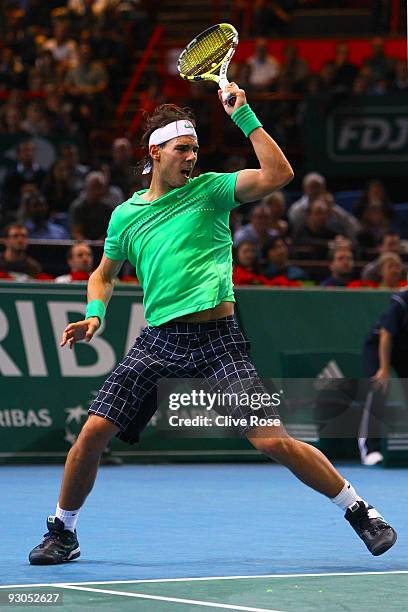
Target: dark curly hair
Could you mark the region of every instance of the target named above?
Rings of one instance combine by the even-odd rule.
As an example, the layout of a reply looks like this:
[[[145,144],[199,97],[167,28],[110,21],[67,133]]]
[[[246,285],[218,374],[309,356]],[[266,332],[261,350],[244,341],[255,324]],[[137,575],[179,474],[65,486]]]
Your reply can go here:
[[[186,107],[182,108],[174,104],[161,104],[150,114],[146,112],[144,118],[145,130],[141,138],[141,145],[145,151],[145,157],[138,163],[138,168],[141,172],[148,162],[152,162],[148,149],[148,144],[150,136],[155,130],[175,121],[188,119],[196,128],[195,116],[191,108]],[[164,146],[165,142],[164,144],[158,146]]]

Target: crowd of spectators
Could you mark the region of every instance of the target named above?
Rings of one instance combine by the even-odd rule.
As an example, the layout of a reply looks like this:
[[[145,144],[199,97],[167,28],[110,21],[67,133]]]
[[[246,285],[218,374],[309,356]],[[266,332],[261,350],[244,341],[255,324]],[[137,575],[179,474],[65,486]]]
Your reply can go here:
[[[406,256],[404,244],[400,237],[395,219],[395,211],[383,184],[377,179],[370,181],[355,204],[353,214],[335,203],[334,195],[328,191],[325,177],[313,171],[304,177],[302,196],[286,208],[284,192],[275,192],[251,209],[246,218],[234,218],[234,281],[236,285],[261,285],[290,286],[319,285],[326,287],[383,287],[392,289],[407,285],[407,270],[404,263]]]
[[[92,255],[85,241],[103,241],[112,210],[142,185],[142,179],[135,169],[137,161],[131,141],[125,137],[112,138],[105,156],[96,155],[91,136],[114,111],[122,91],[124,71],[136,48],[143,48],[154,23],[155,1],[123,2],[119,0],[54,0],[46,5],[37,0],[3,1],[4,18],[0,24],[3,45],[0,50],[0,135],[9,148],[3,151],[3,172],[0,176],[0,226],[4,240],[4,249],[0,257],[1,278],[50,278],[49,270],[29,256],[29,241],[77,241],[67,257],[72,281],[88,273],[92,265]],[[235,258],[234,280],[237,284],[294,285],[323,282],[327,286],[377,286],[403,282],[405,275],[401,242],[396,232],[394,207],[381,180],[372,180],[351,213],[338,205],[323,176],[314,171],[304,178],[302,195],[294,201],[284,192],[276,192],[242,211],[233,211],[231,219]],[[408,77],[406,63],[385,55],[382,38],[372,40],[372,53],[360,67],[350,63],[347,43],[339,43],[333,60],[325,64],[319,74],[312,73],[293,42],[287,42],[283,62],[269,54],[266,38],[256,40],[254,55],[235,67],[233,76],[254,98],[253,106],[267,126],[272,125],[282,146],[302,123],[302,102],[310,95],[322,95],[333,103],[337,95],[381,95],[387,92],[407,93]],[[149,111],[159,102],[168,102],[161,78],[153,72],[140,96],[140,106]],[[236,155],[225,159],[211,159],[212,169],[231,171],[247,167],[245,156]],[[274,104],[256,99],[256,94],[281,93],[284,101]],[[76,269],[77,249],[87,261],[86,270]],[[43,146],[47,139],[55,144],[53,155]],[[200,104],[199,89],[194,89],[192,103]],[[368,262],[378,255],[378,259],[362,270],[361,261]],[[205,162],[195,173],[207,170]]]

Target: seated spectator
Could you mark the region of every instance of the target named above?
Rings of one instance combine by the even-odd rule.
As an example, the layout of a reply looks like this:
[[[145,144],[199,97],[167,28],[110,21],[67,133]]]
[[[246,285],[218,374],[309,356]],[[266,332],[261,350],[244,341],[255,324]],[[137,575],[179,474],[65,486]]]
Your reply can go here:
[[[42,104],[37,101],[32,101],[27,106],[26,115],[21,125],[22,125],[23,130],[32,136],[48,136],[50,132],[50,125]]]
[[[406,93],[408,90],[408,71],[407,64],[405,60],[397,60],[395,65],[394,78],[391,87],[393,92],[398,93]]]
[[[354,216],[343,208],[335,203],[334,196],[329,192],[324,192],[317,197],[324,199],[328,205],[329,209],[329,218],[328,227],[336,234],[338,234],[348,238],[355,242],[357,233],[361,230],[360,224]],[[297,222],[294,226],[293,230],[295,233],[297,229],[303,222],[304,224],[307,214],[307,207],[305,204],[302,206],[298,206],[297,215]],[[311,202],[315,199],[313,197],[308,200]]]
[[[279,77],[280,67],[278,60],[274,57],[268,54],[267,43],[266,39],[260,38],[255,42],[255,54],[248,58],[247,63],[250,68],[249,82],[253,90],[266,91],[271,89]]]
[[[134,168],[132,165],[132,147],[130,141],[126,138],[118,138],[114,140],[112,147],[112,162],[110,166],[110,184],[120,188],[125,198],[131,197],[131,189],[134,176]]]
[[[88,280],[93,267],[93,254],[91,249],[85,241],[78,241],[69,248],[67,256],[67,261],[70,272],[67,274],[56,277],[54,282],[61,283],[68,283],[78,281],[86,281]]]
[[[276,236],[277,232],[270,228],[272,217],[269,207],[262,204],[258,204],[253,208],[250,214],[250,223],[244,225],[237,230],[234,236],[234,244],[237,245],[244,241],[249,241],[256,245],[259,254],[268,239]]]
[[[18,88],[22,89],[26,87],[27,74],[24,65],[19,57],[15,55],[12,49],[4,46],[0,51],[0,82],[4,88],[11,89]]]
[[[79,160],[79,153],[77,145],[70,143],[65,143],[61,148],[61,157],[66,163],[68,171],[70,184],[75,192],[79,193],[83,188],[85,184],[85,179],[90,169],[85,165],[81,164]]]
[[[384,48],[384,40],[380,37],[375,37],[372,41],[372,53],[370,57],[365,60],[364,65],[370,68],[374,80],[388,78],[392,70],[392,59],[386,56]]]
[[[45,90],[47,86],[54,86],[59,83],[58,68],[57,60],[55,59],[52,51],[48,49],[44,49],[38,53],[34,66],[30,71],[29,76],[29,89],[32,91],[40,91]]]
[[[312,172],[304,176],[302,183],[303,194],[301,198],[292,203],[288,211],[288,215],[290,223],[295,229],[300,223],[304,222],[305,214],[311,201],[326,191],[326,181],[324,177],[316,172]]]
[[[42,190],[47,200],[50,204],[51,216],[58,216],[67,213],[70,204],[78,195],[78,191],[74,190],[72,177],[70,176],[68,164],[65,159],[57,159],[49,171],[44,180]]]
[[[72,237],[77,240],[101,240],[105,238],[111,214],[113,209],[110,201],[107,197],[107,189],[105,177],[102,172],[90,172],[86,179],[85,190],[71,205],[69,209],[69,215]]]
[[[322,286],[331,287],[346,287],[353,278],[354,259],[352,250],[343,247],[335,249],[330,252],[330,260],[329,267],[331,274],[328,278],[324,279],[321,283]]]
[[[294,233],[293,238],[293,246],[306,246],[310,247],[310,255],[312,259],[324,260],[328,259],[329,243],[336,237],[336,233],[329,228],[329,217],[330,213],[328,204],[324,198],[320,197],[311,202],[309,206],[305,223],[298,228]]]
[[[361,279],[364,281],[380,282],[379,261],[382,254],[391,252],[401,256],[402,250],[401,240],[399,234],[393,231],[387,231],[384,235],[378,249],[379,257],[365,266],[361,273]],[[406,278],[407,270],[405,266],[403,266],[401,274],[401,279]]]
[[[237,286],[242,285],[265,285],[269,284],[268,279],[261,274],[259,262],[256,247],[253,242],[244,240],[242,240],[235,249],[233,271],[233,284]]]
[[[23,133],[22,124],[23,117],[19,108],[8,104],[2,108],[2,113],[0,127],[0,132],[3,134],[15,135],[19,136]]]
[[[50,211],[46,200],[42,194],[35,190],[30,190],[23,194],[22,199],[21,208],[19,212],[20,219],[28,230],[29,239],[50,240],[63,240],[69,238],[69,234],[65,228],[50,221]]]
[[[277,277],[282,276],[289,280],[307,280],[306,272],[300,267],[289,264],[289,253],[287,245],[283,238],[279,237],[275,237],[267,241],[267,242],[264,246],[262,254],[265,262],[263,269],[264,274],[269,280]]]
[[[288,222],[284,219],[285,215],[285,200],[283,192],[279,191],[275,191],[262,199],[261,203],[269,208],[271,214],[271,218],[269,228],[273,230],[281,236],[285,236],[288,231]]]
[[[380,286],[389,289],[394,289],[407,286],[407,279],[401,280],[401,275],[403,266],[400,256],[395,253],[383,253],[379,259]]]
[[[12,223],[6,227],[4,234],[5,238],[4,240],[5,248],[4,252],[0,254],[0,271],[12,273],[19,280],[24,280],[24,277],[35,277],[41,273],[41,265],[34,259],[27,256],[28,242],[28,232],[24,225],[17,223]]]
[[[100,62],[92,61],[91,45],[86,41],[81,41],[79,48],[79,60],[76,66],[68,70],[65,79],[65,87],[67,92],[74,100],[76,104],[86,103],[90,103],[93,111],[99,112],[101,109],[101,99],[97,97],[106,90],[108,83],[108,76],[104,67]]]
[[[279,80],[283,85],[286,92],[293,93],[297,93],[304,92],[306,87],[306,81],[309,74],[309,68],[307,62],[299,56],[298,48],[293,44],[288,44],[284,50],[285,59],[280,72]]]
[[[15,169],[6,174],[3,184],[2,201],[2,205],[6,221],[13,218],[20,204],[23,186],[29,184],[41,188],[46,173],[35,161],[35,146],[33,140],[24,140],[19,143],[17,150],[17,160]]]
[[[75,41],[69,38],[69,24],[68,20],[59,18],[55,20],[53,31],[54,37],[47,40],[43,43],[42,50],[50,50],[55,60],[63,71],[74,67],[78,62],[78,54],[77,45]]]
[[[394,212],[393,205],[386,191],[384,184],[380,180],[374,179],[369,181],[360,200],[357,203],[354,209],[354,213],[357,218],[361,219],[367,207],[372,206],[380,207],[383,211],[386,217],[390,220],[393,218]]]
[[[345,43],[338,43],[336,47],[336,52],[334,66],[334,71],[332,83],[332,87],[337,91],[350,91],[352,88],[355,77],[356,78],[358,71],[357,67],[349,61],[349,46]]]
[[[372,249],[378,246],[382,239],[385,233],[391,229],[389,220],[382,206],[378,204],[369,204],[364,210],[361,217],[361,230],[357,236],[358,245],[363,249]]]
[[[253,28],[256,35],[269,36],[272,34],[281,35],[287,35],[289,30],[292,19],[291,12],[296,5],[295,0],[255,0],[253,15]]]

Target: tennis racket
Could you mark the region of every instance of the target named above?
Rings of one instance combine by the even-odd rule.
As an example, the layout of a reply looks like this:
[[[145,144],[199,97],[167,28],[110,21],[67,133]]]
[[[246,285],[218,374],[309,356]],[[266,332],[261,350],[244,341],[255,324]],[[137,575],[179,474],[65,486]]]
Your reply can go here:
[[[223,101],[228,103],[231,107],[235,104],[236,96],[224,91],[229,83],[226,75],[229,65],[238,43],[238,32],[231,24],[221,23],[210,27],[204,31],[191,41],[185,48],[180,55],[178,61],[178,70],[182,78],[191,81],[208,80],[216,82],[223,91]]]

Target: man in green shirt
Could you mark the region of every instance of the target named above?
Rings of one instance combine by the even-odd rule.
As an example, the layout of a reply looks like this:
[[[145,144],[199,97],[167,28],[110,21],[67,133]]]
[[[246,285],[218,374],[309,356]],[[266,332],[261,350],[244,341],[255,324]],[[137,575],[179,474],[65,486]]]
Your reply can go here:
[[[258,200],[292,180],[293,172],[281,149],[266,132],[246,102],[245,92],[232,83],[227,89],[236,97],[232,107],[220,100],[226,112],[250,140],[260,167],[229,174],[208,173],[190,180],[198,155],[198,141],[193,120],[187,112],[173,105],[162,105],[150,116],[144,138],[148,154],[146,169],[153,172],[149,189],[141,191],[115,209],[112,215],[101,263],[89,279],[87,314],[85,320],[70,324],[64,330],[61,345],[72,347],[78,340],[90,341],[103,320],[106,307],[112,294],[114,279],[125,258],[133,264],[144,291],[145,312],[148,325],[127,355],[106,380],[90,408],[90,415],[77,440],[68,454],[60,496],[55,515],[47,519],[48,532],[41,543],[30,552],[31,564],[57,564],[77,558],[80,553],[75,529],[79,511],[94,483],[101,453],[114,435],[133,444],[156,410],[157,383],[162,378],[201,378],[226,390],[249,390],[260,394],[264,388],[248,355],[248,345],[233,317],[234,301],[232,282],[231,239],[228,223],[229,211],[239,204]],[[287,467],[304,483],[328,497],[345,512],[346,518],[374,555],[382,554],[395,543],[396,533],[371,506],[366,503],[335,469],[321,452],[309,445],[291,438],[281,424],[273,427],[243,425],[241,430],[255,447]],[[247,419],[251,410],[233,404],[228,411],[233,418]]]

